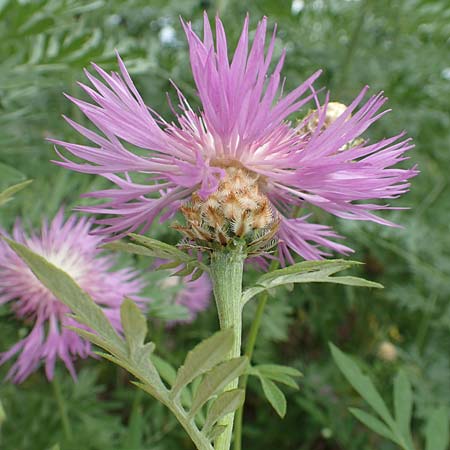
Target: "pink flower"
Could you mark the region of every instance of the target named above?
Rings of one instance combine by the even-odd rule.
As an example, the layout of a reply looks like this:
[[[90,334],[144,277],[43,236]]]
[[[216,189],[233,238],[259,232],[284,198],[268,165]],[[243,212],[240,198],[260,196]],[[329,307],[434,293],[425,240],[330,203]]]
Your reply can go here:
[[[62,303],[39,281],[25,264],[2,240],[0,246],[0,304],[10,303],[15,316],[31,326],[30,333],[0,356],[0,364],[18,355],[8,374],[8,378],[17,383],[22,382],[44,362],[47,379],[53,378],[56,359],[61,359],[73,377],[76,378],[73,360],[77,358],[85,358],[91,355],[91,345],[66,326],[81,326],[67,315],[69,309]],[[125,297],[132,298],[140,304],[143,300],[137,296],[144,284],[138,277],[138,273],[128,268],[114,271],[110,271],[116,261],[110,256],[102,255],[98,248],[101,238],[90,234],[92,221],[72,216],[64,222],[63,213],[61,209],[51,223],[44,222],[40,234],[27,235],[20,224],[16,223],[13,232],[13,239],[26,246],[69,274],[79,285],[98,304],[116,329],[120,331],[120,306]]]
[[[225,32],[221,20],[217,16],[215,45],[208,18],[205,13],[203,40],[197,36],[189,23],[183,23],[189,46],[192,71],[202,109],[197,113],[177,88],[179,113],[175,111],[177,122],[166,121],[144,103],[119,56],[120,73],[109,74],[94,64],[94,68],[103,81],[85,71],[93,88],[80,84],[95,103],[90,103],[69,97],[101,133],[92,131],[66,117],[69,124],[95,145],[90,146],[52,140],[56,144],[86,162],[77,163],[61,155],[60,165],[79,172],[99,174],[116,184],[114,188],[87,194],[92,197],[106,199],[105,203],[82,209],[90,213],[113,215],[98,221],[104,226],[101,232],[119,237],[131,232],[146,232],[160,213],[162,220],[168,220],[195,191],[202,199],[215,192],[228,167],[238,167],[257,177],[260,189],[267,197],[280,220],[279,232],[279,255],[282,263],[293,261],[292,252],[306,259],[317,259],[328,255],[326,248],[346,255],[351,249],[332,240],[340,237],[329,227],[308,222],[310,216],[304,213],[295,217],[304,206],[313,205],[341,218],[368,221],[390,226],[395,225],[373,213],[391,207],[387,204],[372,203],[378,199],[389,200],[397,198],[408,190],[410,178],[418,174],[415,169],[401,169],[393,166],[406,159],[405,152],[413,147],[409,139],[403,139],[404,133],[372,143],[358,139],[372,123],[384,116],[388,111],[380,111],[387,99],[380,93],[364,101],[367,87],[330,123],[327,96],[322,106],[312,85],[321,73],[317,72],[288,94],[283,93],[281,72],[285,57],[284,51],[272,71],[268,71],[274,54],[275,31],[265,51],[267,21],[264,17],[257,27],[252,44],[249,45],[248,16],[233,56],[229,59]],[[289,121],[289,115],[299,112],[312,99],[317,110],[298,124]],[[126,148],[125,142],[148,152],[142,156]],[[136,174],[147,174],[147,182],[133,181]]]

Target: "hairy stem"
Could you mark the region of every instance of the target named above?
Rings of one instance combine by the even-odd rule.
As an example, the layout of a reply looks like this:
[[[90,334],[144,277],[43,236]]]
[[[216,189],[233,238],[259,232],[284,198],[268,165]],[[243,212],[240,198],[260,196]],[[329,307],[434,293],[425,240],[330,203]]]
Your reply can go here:
[[[242,319],[242,282],[244,261],[246,256],[242,246],[238,246],[237,248],[227,251],[213,253],[211,259],[210,271],[219,319],[220,329],[232,329],[234,333],[234,343],[232,351],[227,356],[228,359],[239,357],[241,353]],[[223,418],[218,424],[226,427],[225,431],[216,439],[214,449],[217,450],[229,450],[231,446],[231,440],[233,431],[234,413],[232,413]],[[224,389],[229,390],[237,387],[238,380],[235,380]]]

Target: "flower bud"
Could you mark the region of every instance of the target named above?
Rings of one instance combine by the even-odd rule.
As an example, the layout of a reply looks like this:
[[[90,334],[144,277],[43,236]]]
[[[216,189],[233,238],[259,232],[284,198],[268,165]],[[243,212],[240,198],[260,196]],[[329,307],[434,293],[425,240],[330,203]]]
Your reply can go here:
[[[181,210],[186,220],[186,226],[175,225],[176,229],[183,233],[190,241],[194,241],[205,247],[227,246],[236,239],[245,241],[249,247],[261,248],[266,246],[273,237],[278,227],[278,219],[275,215],[268,198],[261,190],[260,185],[261,177],[242,168],[233,166],[225,167],[226,175],[219,183],[218,190],[203,200],[197,193],[193,194],[190,202],[182,207]]]

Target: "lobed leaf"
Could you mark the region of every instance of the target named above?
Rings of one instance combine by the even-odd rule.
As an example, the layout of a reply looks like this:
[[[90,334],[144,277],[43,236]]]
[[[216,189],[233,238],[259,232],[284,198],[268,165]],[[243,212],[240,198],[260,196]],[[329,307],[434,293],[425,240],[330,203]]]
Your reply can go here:
[[[265,290],[269,290],[282,285],[288,285],[294,283],[303,283],[322,282],[355,286],[366,287],[382,288],[383,286],[377,283],[353,276],[331,277],[336,273],[347,269],[360,263],[352,261],[338,260],[326,260],[322,261],[306,261],[267,273],[258,279],[255,286],[247,289],[243,292],[242,299],[242,303],[245,304],[256,295]]]
[[[242,389],[234,389],[225,392],[218,396],[216,400],[215,399],[208,411],[206,420],[203,428],[203,432],[208,433],[212,426],[220,420],[226,415],[235,411],[243,405],[245,398],[245,391]]]
[[[264,394],[267,399],[280,417],[283,419],[286,413],[287,405],[286,399],[282,391],[278,388],[274,382],[264,377],[260,377],[260,380]]]
[[[386,425],[374,416],[360,409],[356,408],[349,408],[350,411],[356,418],[370,429],[376,433],[394,442],[396,442],[395,436],[393,434]]]
[[[221,391],[232,381],[244,373],[248,365],[248,358],[245,356],[241,356],[224,362],[216,366],[206,374],[197,389],[194,396],[191,410],[189,414],[192,418],[206,402],[212,397]]]
[[[24,261],[34,274],[58,299],[72,310],[77,320],[97,332],[99,336],[115,348],[119,352],[125,354],[126,352],[125,343],[116,332],[107,318],[101,309],[78,285],[67,273],[53,265],[44,258],[21,244],[7,238],[3,237],[14,252]]]
[[[299,377],[303,374],[296,369],[287,366],[272,364],[262,364],[250,368],[249,373],[250,375],[254,375],[260,377],[264,377],[272,380],[286,385],[294,389],[298,389],[299,387],[297,381],[292,377]]]
[[[218,331],[212,336],[204,340],[188,353],[184,363],[178,371],[177,375],[171,394],[175,397],[180,393],[181,389],[192,381],[198,376],[208,371],[216,365],[224,360],[229,352],[232,348],[234,340],[233,331],[230,329]]]
[[[368,376],[364,375],[355,362],[348,356],[331,343],[330,344],[331,352],[337,366],[353,387],[379,415],[391,428],[395,425],[394,421],[383,400]]]
[[[146,319],[136,304],[132,300],[127,298],[123,302],[120,309],[121,321],[125,337],[130,351],[132,355],[136,353],[137,349],[143,346],[147,331],[147,324]]]

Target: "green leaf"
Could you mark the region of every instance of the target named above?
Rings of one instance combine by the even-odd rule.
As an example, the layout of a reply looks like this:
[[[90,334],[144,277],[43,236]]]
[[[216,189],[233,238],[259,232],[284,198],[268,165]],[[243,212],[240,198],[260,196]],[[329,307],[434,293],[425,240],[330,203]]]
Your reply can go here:
[[[426,450],[447,450],[450,442],[449,437],[449,414],[448,409],[443,406],[434,411],[429,418],[426,427]]]
[[[148,250],[156,257],[165,259],[176,260],[186,262],[196,261],[193,257],[184,252],[180,250],[176,247],[166,243],[144,236],[132,233],[128,236],[139,245],[144,247]]]
[[[208,411],[206,420],[205,424],[203,428],[203,432],[208,433],[212,426],[226,415],[235,411],[243,405],[245,397],[245,391],[242,389],[234,389],[225,392],[218,396],[216,400],[212,404]]]
[[[287,404],[286,399],[282,391],[278,388],[274,382],[264,377],[260,377],[260,380],[264,394],[272,406],[280,417],[282,418],[286,415]]]
[[[249,374],[257,376],[261,376],[286,385],[295,389],[298,389],[298,382],[292,377],[299,377],[303,376],[301,372],[294,368],[288,366],[273,364],[263,364],[251,367]]]
[[[122,327],[130,351],[133,356],[136,353],[137,349],[143,345],[147,332],[147,324],[146,319],[136,304],[132,300],[127,298],[123,302],[120,309]]]
[[[175,382],[177,373],[175,368],[165,360],[154,354],[151,357],[152,361],[159,373],[162,379],[165,380],[171,387]]]
[[[224,360],[229,352],[232,348],[234,340],[233,331],[230,329],[218,331],[212,336],[206,339],[199,344],[192,350],[188,354],[183,365],[178,369],[177,377],[171,392],[174,397],[178,395],[182,388],[192,381],[198,376],[208,371],[213,367]]]
[[[46,287],[63,303],[71,309],[75,314],[76,320],[86,325],[97,332],[105,341],[115,349],[115,353],[126,354],[125,343],[116,332],[107,318],[101,309],[77,284],[69,275],[23,245],[3,237],[15,253],[25,262],[35,275],[42,283]]]
[[[25,180],[26,176],[21,172],[15,168],[0,162],[0,189],[2,190],[8,188],[13,185],[20,183]]]
[[[0,427],[6,419],[6,413],[4,409],[1,400],[0,402]]]
[[[189,413],[191,417],[195,416],[199,409],[212,397],[221,391],[232,381],[244,373],[248,365],[248,358],[245,356],[241,356],[224,362],[211,369],[204,377],[197,389],[194,396],[190,413]]]
[[[208,435],[209,440],[213,441],[217,439],[217,437],[221,435],[227,428],[227,426],[223,425],[216,425]]]
[[[362,372],[355,362],[348,356],[331,343],[330,346],[333,357],[338,367],[343,374],[354,388],[378,414],[391,428],[395,425],[394,421],[383,400],[370,379],[370,378],[363,374]]]
[[[4,204],[10,200],[13,196],[15,194],[26,187],[27,186],[33,181],[31,180],[27,180],[25,181],[11,186],[2,192],[0,194],[0,206]]]
[[[411,443],[412,439],[411,438],[410,426],[413,404],[413,399],[411,385],[404,371],[400,370],[398,373],[394,381],[394,397],[395,419],[400,432],[405,439]]]
[[[243,305],[256,295],[265,290],[269,290],[282,285],[288,285],[292,283],[301,283],[322,282],[355,286],[380,288],[384,287],[378,283],[351,276],[335,277],[330,276],[360,263],[352,261],[338,260],[327,260],[325,261],[306,261],[277,270],[268,273],[260,277],[255,284],[255,286],[244,291],[242,297]]]
[[[81,328],[73,326],[68,326],[67,328],[75,332],[84,339],[105,350],[111,353],[116,353],[116,348],[98,335]]]
[[[349,408],[350,412],[360,421],[370,429],[376,433],[394,442],[397,442],[393,434],[386,425],[374,416],[360,409],[356,408]]]

